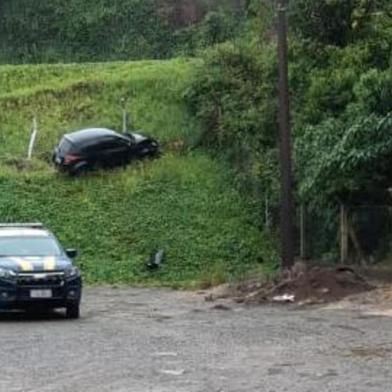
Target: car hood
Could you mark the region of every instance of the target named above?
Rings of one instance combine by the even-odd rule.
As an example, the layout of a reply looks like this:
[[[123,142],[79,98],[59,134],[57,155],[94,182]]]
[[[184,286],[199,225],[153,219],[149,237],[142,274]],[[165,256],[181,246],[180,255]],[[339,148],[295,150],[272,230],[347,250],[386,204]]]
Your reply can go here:
[[[72,264],[70,260],[61,256],[57,257],[49,256],[51,257],[10,257],[0,257],[0,268],[11,270],[15,272],[39,272],[56,271],[63,270]]]

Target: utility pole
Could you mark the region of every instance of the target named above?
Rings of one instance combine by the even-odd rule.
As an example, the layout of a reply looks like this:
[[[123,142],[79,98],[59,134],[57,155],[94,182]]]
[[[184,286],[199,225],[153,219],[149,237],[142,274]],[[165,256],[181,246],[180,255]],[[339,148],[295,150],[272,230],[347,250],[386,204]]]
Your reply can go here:
[[[288,60],[287,55],[288,51],[287,36],[287,21],[286,16],[287,4],[287,0],[277,0],[277,11],[278,17],[277,24],[279,83],[278,87],[279,91],[279,110],[278,114],[279,130],[280,163],[281,169],[281,209],[280,213],[281,225],[281,238],[282,268],[285,269],[291,268],[294,263],[294,250],[293,221],[294,207],[292,194],[293,190],[292,165],[291,160],[290,110],[288,74]]]

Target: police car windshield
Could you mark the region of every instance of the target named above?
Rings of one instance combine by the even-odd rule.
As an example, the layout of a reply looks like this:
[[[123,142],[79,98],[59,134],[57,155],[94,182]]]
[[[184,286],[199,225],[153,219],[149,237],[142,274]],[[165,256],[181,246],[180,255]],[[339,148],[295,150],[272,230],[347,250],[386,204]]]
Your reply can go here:
[[[17,256],[22,256],[26,257],[30,256],[34,257],[35,256],[41,257],[52,256],[58,256],[62,253],[59,246],[55,240],[49,237],[41,237],[25,236],[23,237],[0,237],[0,257]]]

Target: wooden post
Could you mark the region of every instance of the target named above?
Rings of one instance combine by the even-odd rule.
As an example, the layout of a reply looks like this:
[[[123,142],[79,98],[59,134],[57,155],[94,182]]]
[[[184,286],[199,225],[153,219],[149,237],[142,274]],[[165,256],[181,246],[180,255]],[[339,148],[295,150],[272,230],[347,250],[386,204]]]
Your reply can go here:
[[[122,132],[125,133],[127,132],[128,124],[128,117],[126,107],[126,100],[123,96],[120,100],[120,102],[122,109]]]
[[[30,160],[31,160],[33,153],[34,148],[37,135],[38,131],[38,129],[36,117],[34,117],[33,120],[32,126],[29,143],[28,148],[27,159]]]
[[[357,254],[359,262],[363,267],[366,267],[367,265],[365,256],[360,243],[357,235],[352,225],[349,222],[348,227],[348,234],[350,239]]]
[[[128,116],[127,112],[125,108],[123,108],[123,113],[122,132],[125,133],[126,133],[128,129],[127,125],[128,121]]]
[[[269,204],[269,200],[267,192],[265,195],[265,224],[268,229],[270,226],[270,221]]]
[[[306,243],[306,208],[304,204],[301,204],[300,209],[300,256],[301,260],[305,260],[307,257],[307,253],[306,255],[307,250]]]
[[[347,207],[346,205],[342,203],[340,207],[340,260],[342,264],[346,263],[348,260],[348,214]]]

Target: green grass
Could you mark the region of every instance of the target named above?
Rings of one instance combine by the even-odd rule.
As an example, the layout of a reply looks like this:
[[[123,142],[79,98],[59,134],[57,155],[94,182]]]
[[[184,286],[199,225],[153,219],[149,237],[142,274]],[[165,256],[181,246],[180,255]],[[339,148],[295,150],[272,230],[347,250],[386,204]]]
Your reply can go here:
[[[195,61],[177,60],[168,61],[74,65],[0,66],[0,157],[13,156],[24,157],[26,153],[33,116],[38,118],[39,134],[36,150],[37,157],[47,157],[48,152],[52,150],[60,135],[67,131],[90,126],[103,126],[122,129],[122,111],[121,100],[125,97],[127,108],[135,128],[143,128],[147,132],[153,134],[163,142],[171,141],[177,138],[186,139],[195,135],[196,129],[194,122],[187,113],[182,102],[182,94],[192,71]]]
[[[188,115],[181,98],[192,72],[194,61],[176,60],[172,61],[73,65],[0,67],[0,221],[42,221],[57,234],[65,245],[77,247],[82,254],[78,260],[89,283],[112,283],[155,284],[182,287],[199,287],[234,279],[260,268],[260,260],[268,264],[275,256],[270,240],[252,224],[256,220],[248,203],[235,189],[230,171],[223,162],[218,162],[201,151],[170,151],[171,142],[182,141],[189,144],[198,134],[198,124]],[[132,165],[126,169],[95,173],[77,180],[57,174],[46,161],[60,135],[69,130],[92,125],[121,128],[121,115],[120,100],[123,96],[128,98],[128,107],[136,126],[157,137],[168,147],[162,159]],[[35,160],[27,163],[24,159],[28,143],[30,122],[33,115],[37,116],[39,123],[39,135]],[[154,272],[148,271],[145,266],[153,249],[165,249],[166,257],[163,267]]]

